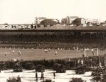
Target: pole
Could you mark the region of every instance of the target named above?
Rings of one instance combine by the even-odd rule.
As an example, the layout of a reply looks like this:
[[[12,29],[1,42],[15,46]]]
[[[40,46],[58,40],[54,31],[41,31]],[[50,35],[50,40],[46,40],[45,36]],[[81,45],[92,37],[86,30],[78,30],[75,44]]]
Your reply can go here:
[[[97,56],[99,56],[98,47],[97,49]]]
[[[86,49],[84,49],[84,55],[86,58]]]

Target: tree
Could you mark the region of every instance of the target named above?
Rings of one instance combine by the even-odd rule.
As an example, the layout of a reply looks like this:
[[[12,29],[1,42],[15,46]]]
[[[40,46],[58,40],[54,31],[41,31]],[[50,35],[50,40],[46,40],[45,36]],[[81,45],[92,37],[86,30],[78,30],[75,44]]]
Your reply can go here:
[[[35,67],[33,63],[31,62],[26,62],[25,65],[25,69],[30,70],[34,69]]]
[[[45,69],[43,65],[39,64],[35,67],[35,70],[38,72],[43,72]]]
[[[56,63],[55,63],[53,67],[54,71],[55,69],[57,73],[65,73],[66,70],[64,65]]]
[[[18,62],[16,62],[13,69],[14,72],[22,72],[22,67],[20,63]]]
[[[86,70],[86,65],[81,65],[77,67],[76,70],[76,74],[84,74]]]
[[[21,78],[19,76],[16,78],[12,77],[14,78],[11,78],[7,79],[7,82],[21,82]]]

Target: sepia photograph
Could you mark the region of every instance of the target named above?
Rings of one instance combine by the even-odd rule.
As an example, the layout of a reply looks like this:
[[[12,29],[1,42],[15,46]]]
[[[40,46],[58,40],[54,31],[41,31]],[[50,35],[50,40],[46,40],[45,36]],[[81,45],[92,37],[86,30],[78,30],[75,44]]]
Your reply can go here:
[[[0,0],[0,82],[106,82],[106,0]]]

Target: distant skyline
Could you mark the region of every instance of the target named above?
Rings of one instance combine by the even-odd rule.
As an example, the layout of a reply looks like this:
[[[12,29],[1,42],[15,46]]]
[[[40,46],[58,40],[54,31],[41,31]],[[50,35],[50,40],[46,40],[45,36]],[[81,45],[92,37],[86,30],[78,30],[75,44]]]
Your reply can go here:
[[[67,16],[76,16],[88,19],[97,19],[101,21],[105,21],[106,19],[106,0],[0,0],[0,24],[5,23],[18,24],[18,23],[22,24],[27,23],[34,23],[35,17],[40,17],[55,18],[59,19],[59,20]]]

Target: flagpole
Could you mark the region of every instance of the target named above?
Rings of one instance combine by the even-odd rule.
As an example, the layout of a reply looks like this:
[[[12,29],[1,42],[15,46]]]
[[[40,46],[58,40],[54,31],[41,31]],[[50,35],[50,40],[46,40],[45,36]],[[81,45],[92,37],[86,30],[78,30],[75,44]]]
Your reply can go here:
[[[86,49],[84,49],[84,55],[86,58]]]

